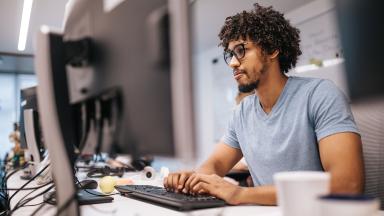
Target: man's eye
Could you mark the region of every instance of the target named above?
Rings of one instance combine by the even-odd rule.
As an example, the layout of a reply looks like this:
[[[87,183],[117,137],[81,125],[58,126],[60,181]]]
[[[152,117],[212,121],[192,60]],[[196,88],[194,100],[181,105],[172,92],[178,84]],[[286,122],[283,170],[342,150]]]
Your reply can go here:
[[[234,51],[235,54],[236,52],[236,55],[242,54],[241,55],[244,53],[244,49],[240,47],[241,48],[236,48]]]

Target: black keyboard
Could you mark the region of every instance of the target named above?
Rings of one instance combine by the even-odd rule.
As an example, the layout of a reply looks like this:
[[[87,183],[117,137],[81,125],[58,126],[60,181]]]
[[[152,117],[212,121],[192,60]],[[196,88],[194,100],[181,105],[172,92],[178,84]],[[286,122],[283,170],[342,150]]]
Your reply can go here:
[[[161,187],[152,186],[148,185],[127,185],[123,186],[117,186],[115,187],[122,195],[135,197],[147,200],[183,211],[188,210],[206,208],[217,207],[226,205],[225,201],[212,196],[202,195],[196,195],[196,196],[179,193],[172,192],[168,191]]]

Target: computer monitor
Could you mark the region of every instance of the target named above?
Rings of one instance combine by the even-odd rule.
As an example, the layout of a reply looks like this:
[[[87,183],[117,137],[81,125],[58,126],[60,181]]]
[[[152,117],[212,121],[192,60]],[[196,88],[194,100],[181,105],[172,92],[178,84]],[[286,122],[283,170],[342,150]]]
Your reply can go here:
[[[51,30],[45,26],[37,36],[36,69],[39,86],[38,91],[40,112],[42,112],[42,124],[48,149],[50,153],[57,193],[58,208],[68,215],[78,215],[77,201],[73,199],[75,192],[73,181],[73,147],[79,139],[75,139],[76,128],[82,128],[83,132],[96,131],[97,148],[103,144],[116,147],[117,151],[131,154],[135,157],[144,154],[171,156],[190,161],[195,158],[195,147],[190,42],[188,1],[172,0],[128,0],[110,5],[112,1],[92,0],[75,1],[67,17],[63,34]],[[80,107],[81,113],[87,115],[84,126],[79,126],[73,119],[73,107]],[[86,143],[89,137],[79,141]]]
[[[118,139],[110,141],[117,152],[128,152],[139,155],[144,154],[155,154],[167,156],[178,156],[184,158],[194,158],[194,144],[192,107],[192,85],[190,69],[190,47],[188,31],[188,11],[176,9],[170,18],[167,5],[167,0],[144,1],[136,0],[125,1],[109,11],[105,1],[96,1],[88,0],[75,3],[65,23],[64,36],[67,51],[70,55],[66,67],[68,78],[70,104],[87,104],[87,108],[96,112],[95,128],[106,131],[102,135],[115,132]],[[119,111],[118,105],[121,101],[121,116],[105,118],[115,103],[115,110]],[[174,22],[178,29],[172,37],[173,41],[170,44],[169,29],[169,21]],[[114,128],[106,124],[116,123],[116,118],[121,121],[117,124],[119,128]],[[176,141],[179,135],[182,140]],[[104,143],[109,141],[103,137]],[[111,146],[107,142],[103,145]]]
[[[352,101],[357,101],[371,98],[384,97],[384,87],[383,58],[382,50],[384,49],[384,28],[379,22],[384,19],[383,6],[384,8],[384,2],[380,0],[375,0],[367,2],[356,0],[336,0],[337,12],[339,25],[341,36],[341,41],[346,64],[346,74],[349,91]]]
[[[37,97],[36,86],[32,86],[34,87],[25,88],[20,90],[20,117],[19,121],[20,139],[20,144],[23,149],[27,149],[27,143],[25,134],[24,119],[24,110],[29,109],[34,110],[36,113],[38,109],[37,104]],[[40,142],[39,145],[41,144]]]
[[[32,87],[21,89],[20,96],[20,119],[19,123],[20,127],[20,140],[21,146],[25,151],[26,160],[32,163],[29,167],[31,173],[29,174],[34,175],[39,166],[39,164],[43,158],[44,151],[44,147],[39,118],[37,102],[37,97],[36,86]]]

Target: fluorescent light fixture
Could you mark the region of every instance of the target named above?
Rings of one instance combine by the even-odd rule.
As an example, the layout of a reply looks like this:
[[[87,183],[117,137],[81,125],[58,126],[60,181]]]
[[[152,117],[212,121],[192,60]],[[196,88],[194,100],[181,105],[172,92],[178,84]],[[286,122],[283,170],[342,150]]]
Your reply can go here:
[[[295,70],[296,73],[300,73],[310,71],[319,69],[321,67],[317,67],[319,66],[312,64],[308,64],[310,65],[304,65],[296,67]]]
[[[300,73],[302,73],[310,71],[317,70],[321,68],[324,68],[334,66],[340,64],[344,62],[344,59],[342,58],[333,58],[335,59],[331,59],[323,60],[322,62],[322,66],[320,67],[314,64],[310,64],[306,65],[298,66],[295,68],[294,68],[293,72]]]
[[[330,59],[323,61],[323,66],[326,67],[332,66],[340,64],[344,62],[344,59],[342,58],[333,58],[335,59]]]
[[[18,50],[20,51],[24,51],[25,49],[28,31],[30,19],[31,12],[33,1],[34,0],[24,0],[23,10],[22,15],[20,30],[19,37],[18,46]]]

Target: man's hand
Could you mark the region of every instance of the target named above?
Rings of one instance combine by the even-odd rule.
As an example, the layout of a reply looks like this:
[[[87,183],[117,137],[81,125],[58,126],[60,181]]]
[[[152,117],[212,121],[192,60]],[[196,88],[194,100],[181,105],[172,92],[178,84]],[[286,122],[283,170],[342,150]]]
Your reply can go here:
[[[192,194],[201,194],[206,193],[214,196],[221,199],[225,200],[228,204],[235,205],[240,204],[239,199],[239,195],[243,189],[236,185],[232,184],[225,180],[221,177],[215,174],[208,175],[206,174],[195,173],[189,177],[185,184],[185,190]]]
[[[165,189],[179,193],[183,191],[184,193],[188,192],[185,190],[185,184],[189,177],[195,173],[194,171],[185,171],[181,172],[171,173],[167,176],[169,177],[165,177],[163,182]]]

